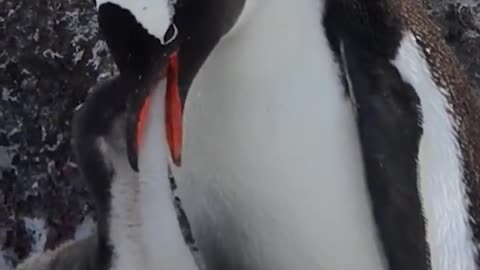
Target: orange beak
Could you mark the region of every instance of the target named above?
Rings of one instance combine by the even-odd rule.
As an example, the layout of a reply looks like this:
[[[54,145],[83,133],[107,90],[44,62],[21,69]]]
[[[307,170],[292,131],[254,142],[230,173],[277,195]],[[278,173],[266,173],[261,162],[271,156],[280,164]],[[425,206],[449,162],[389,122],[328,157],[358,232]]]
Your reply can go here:
[[[165,108],[166,108],[165,116],[166,130],[166,135],[172,159],[176,166],[181,166],[182,141],[183,131],[182,129],[183,123],[182,107],[181,102],[178,84],[179,69],[178,54],[175,52],[170,56],[167,74],[167,84]]]
[[[178,60],[178,55],[175,51],[169,58],[167,74],[167,86],[165,98],[165,116],[166,136],[172,160],[176,166],[181,166],[182,140],[183,130],[182,132],[183,120],[182,109],[178,83],[178,71],[179,67]],[[139,112],[137,127],[136,146],[137,154],[140,145],[143,140],[143,133],[147,116],[150,109],[151,101],[151,96],[147,96],[144,101]]]

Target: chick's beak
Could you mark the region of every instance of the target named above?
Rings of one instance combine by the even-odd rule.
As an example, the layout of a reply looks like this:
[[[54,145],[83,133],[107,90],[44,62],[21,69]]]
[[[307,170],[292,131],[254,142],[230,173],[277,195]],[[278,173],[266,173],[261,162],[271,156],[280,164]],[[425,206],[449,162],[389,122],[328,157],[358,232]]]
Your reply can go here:
[[[183,139],[183,115],[178,83],[179,69],[178,55],[176,52],[170,56],[167,75],[167,85],[165,105],[165,113],[166,135],[172,160],[176,166],[181,166],[182,141]]]
[[[167,81],[167,87],[165,97],[165,109],[164,116],[166,137],[169,148],[171,159],[176,166],[181,166],[182,140],[183,133],[182,129],[183,123],[182,107],[181,102],[178,84],[178,72],[179,68],[178,55],[175,51],[169,58],[166,77]],[[143,136],[145,128],[146,119],[150,110],[151,98],[151,94],[144,99],[142,104],[138,113],[136,131],[136,152],[137,155],[143,140]]]

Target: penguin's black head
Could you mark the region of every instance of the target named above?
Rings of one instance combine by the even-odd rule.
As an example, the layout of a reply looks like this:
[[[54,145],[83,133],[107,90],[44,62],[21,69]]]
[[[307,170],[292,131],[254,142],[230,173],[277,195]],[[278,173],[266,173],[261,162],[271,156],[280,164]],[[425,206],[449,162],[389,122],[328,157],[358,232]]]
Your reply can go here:
[[[132,95],[128,102],[130,104],[127,125],[127,134],[129,149],[129,159],[133,169],[137,168],[135,151],[138,138],[139,125],[150,90],[155,88],[161,78],[166,77],[167,81],[166,114],[167,136],[172,158],[176,164],[180,165],[182,115],[183,109],[190,85],[204,62],[222,37],[232,29],[243,10],[246,0],[97,0],[99,28],[119,69],[122,79],[132,84]]]
[[[142,80],[147,80],[164,65],[168,55],[172,53],[178,46],[175,42],[175,38],[177,34],[177,30],[172,23],[173,17],[168,10],[173,10],[172,4],[167,0],[147,1],[143,0],[124,0],[108,1],[98,0],[98,18],[100,30],[103,35],[122,76]],[[154,9],[159,10],[157,15],[153,10]],[[157,4],[165,2],[165,5]]]
[[[148,77],[166,63],[167,56],[178,50],[182,71],[180,75],[180,83],[188,86],[201,65],[221,38],[232,29],[243,10],[247,0],[107,0],[97,0],[99,28],[122,75],[143,78]],[[186,92],[181,96],[186,98]]]
[[[128,155],[131,167],[137,171],[137,147],[139,136],[139,125],[142,121],[143,112],[145,111],[149,94],[167,74],[167,69],[172,59],[178,49],[177,36],[178,30],[172,22],[174,9],[172,0],[115,0],[109,1],[97,0],[99,27],[120,72],[120,79],[123,83],[122,87],[130,89],[126,101],[126,132]],[[169,109],[176,109],[180,104],[170,102]],[[178,88],[171,88],[174,93],[169,92],[171,96],[178,96]],[[174,81],[176,73],[170,72]],[[171,134],[179,134],[178,129]],[[171,147],[173,153],[176,149]]]

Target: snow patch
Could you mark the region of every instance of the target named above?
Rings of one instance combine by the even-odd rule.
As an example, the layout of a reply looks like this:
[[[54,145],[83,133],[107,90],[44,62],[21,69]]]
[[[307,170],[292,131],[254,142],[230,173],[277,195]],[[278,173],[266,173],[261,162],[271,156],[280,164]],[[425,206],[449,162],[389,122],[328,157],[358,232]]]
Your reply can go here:
[[[447,4],[460,4],[467,7],[473,7],[479,4],[478,0],[443,0],[441,4],[438,5],[442,7],[449,5]]]
[[[74,55],[73,60],[74,64],[78,64],[83,58],[85,51],[86,50],[81,50],[74,53]]]
[[[113,71],[109,71],[100,73],[100,74],[97,78],[97,82],[102,82],[107,80],[118,74],[119,74],[119,72],[116,66],[114,64]]]
[[[96,223],[91,216],[88,216],[84,218],[83,222],[78,225],[75,232],[74,239],[75,241],[84,239],[90,236],[96,232]]]
[[[63,134],[59,133],[56,137],[56,141],[54,145],[52,145],[46,144],[45,147],[48,151],[53,152],[57,151],[57,150],[60,146],[62,143],[64,138]]]
[[[102,52],[107,50],[107,45],[105,41],[100,40],[98,41],[97,41],[92,49],[92,58],[88,61],[87,66],[93,66],[94,70],[98,70],[98,69],[103,58],[104,57],[100,55],[101,53]]]
[[[56,52],[49,48],[49,49],[44,50],[42,54],[44,58],[57,59],[61,59],[64,57],[58,52]]]
[[[9,168],[12,164],[12,154],[10,150],[10,147],[0,146],[0,169],[3,168]]]
[[[48,228],[47,228],[45,219],[33,218],[28,217],[24,217],[23,220],[25,223],[25,228],[32,233],[33,240],[31,248],[31,251],[29,255],[30,256],[43,252],[46,243],[48,232]]]
[[[2,100],[8,102],[14,101],[18,101],[18,98],[16,97],[14,97],[10,94],[14,91],[12,89],[2,88]],[[0,67],[1,69],[1,64]]]
[[[1,250],[0,252],[0,269],[3,270],[12,270],[14,269],[12,264],[7,261],[5,257],[5,256]]]

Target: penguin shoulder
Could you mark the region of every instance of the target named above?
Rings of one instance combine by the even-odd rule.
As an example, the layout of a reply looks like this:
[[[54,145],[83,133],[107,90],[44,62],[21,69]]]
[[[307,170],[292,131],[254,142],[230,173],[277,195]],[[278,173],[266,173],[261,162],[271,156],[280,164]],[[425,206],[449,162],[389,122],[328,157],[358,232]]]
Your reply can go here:
[[[84,239],[67,241],[56,248],[52,250],[48,250],[42,253],[37,254],[30,257],[25,260],[16,267],[16,270],[73,270],[71,269],[80,270],[100,270],[96,263],[97,261],[96,255],[97,245],[97,239],[94,235]]]

